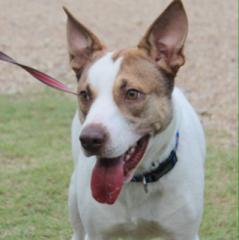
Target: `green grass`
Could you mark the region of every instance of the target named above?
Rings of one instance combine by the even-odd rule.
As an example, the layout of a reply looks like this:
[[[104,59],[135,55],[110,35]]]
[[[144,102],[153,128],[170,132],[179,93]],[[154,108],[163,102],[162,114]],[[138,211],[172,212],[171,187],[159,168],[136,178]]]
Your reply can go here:
[[[67,198],[68,184],[72,168],[72,164],[70,148],[70,128],[71,120],[75,107],[75,103],[67,98],[63,94],[59,94],[51,91],[40,95],[31,95],[23,96],[19,95],[5,96],[0,96],[0,239],[8,240],[41,239],[70,239],[71,230],[68,222],[67,203]]]
[[[227,149],[222,146],[215,146],[210,143],[210,135],[208,134],[209,143],[208,144],[208,152],[207,156],[205,178],[206,178],[205,205],[204,216],[201,228],[201,232],[202,240],[234,240],[238,239],[237,230],[237,184],[236,149],[227,148]]]
[[[0,240],[30,240],[52,239],[69,240],[71,235],[71,228],[68,220],[67,205],[67,197],[68,185],[72,168],[72,164],[70,148],[70,124],[76,106],[74,97],[69,97],[53,91],[47,91],[43,93],[37,94],[0,96]],[[209,132],[208,137],[208,157],[206,165],[206,177],[205,210],[201,233],[201,240],[236,240],[236,188],[236,149],[213,145],[210,136],[216,137],[217,132]]]

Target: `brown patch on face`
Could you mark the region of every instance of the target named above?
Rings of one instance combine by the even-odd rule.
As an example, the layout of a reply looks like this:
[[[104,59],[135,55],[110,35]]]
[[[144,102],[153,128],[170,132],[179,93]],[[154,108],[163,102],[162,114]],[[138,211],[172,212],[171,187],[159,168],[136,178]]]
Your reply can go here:
[[[91,60],[85,67],[83,71],[80,75],[78,79],[77,91],[78,95],[78,101],[79,111],[80,121],[83,122],[89,110],[97,95],[97,92],[89,85],[88,80],[88,72],[90,68],[95,62],[106,54],[106,51],[101,51],[99,52],[95,52],[93,56],[92,54]]]
[[[115,82],[113,95],[115,101],[121,110],[132,124],[133,124],[139,132],[154,132],[156,133],[166,128],[172,117],[172,112],[171,95],[173,88],[173,76],[169,75],[164,71],[158,68],[153,60],[143,51],[136,48],[137,49],[129,49],[122,51],[118,54],[118,58],[122,57],[122,63],[120,71]],[[127,97],[131,90],[137,91],[138,95],[132,100]]]
[[[80,117],[81,122],[83,122],[90,108],[90,107],[94,101],[94,100],[96,97],[96,93],[89,84],[88,84],[86,80],[84,83],[80,85],[77,90],[78,94],[78,102]]]

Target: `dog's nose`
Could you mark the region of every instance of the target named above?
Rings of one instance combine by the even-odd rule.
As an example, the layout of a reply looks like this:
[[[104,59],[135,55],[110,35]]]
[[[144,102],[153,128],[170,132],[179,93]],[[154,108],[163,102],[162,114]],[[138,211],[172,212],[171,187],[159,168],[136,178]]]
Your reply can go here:
[[[99,153],[104,147],[107,140],[107,137],[108,135],[106,131],[101,125],[96,124],[94,125],[89,125],[84,128],[81,133],[79,138],[82,146],[86,151],[88,154],[89,155],[95,155]]]

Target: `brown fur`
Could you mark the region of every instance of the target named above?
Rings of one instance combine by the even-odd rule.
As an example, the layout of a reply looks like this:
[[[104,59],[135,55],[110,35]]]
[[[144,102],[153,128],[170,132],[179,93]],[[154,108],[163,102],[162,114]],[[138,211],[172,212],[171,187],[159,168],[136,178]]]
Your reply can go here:
[[[172,83],[168,83],[168,81],[173,81],[173,79],[169,78],[160,70],[159,70],[155,64],[148,56],[145,52],[136,48],[135,49],[122,50],[118,57],[122,57],[123,59],[120,71],[115,82],[113,95],[115,101],[121,110],[129,120],[130,122],[134,124],[139,132],[149,130],[156,132],[161,131],[167,126],[171,118],[171,101]],[[125,92],[129,89],[136,89],[143,93],[143,96],[139,99],[135,101],[127,101],[125,98]]]

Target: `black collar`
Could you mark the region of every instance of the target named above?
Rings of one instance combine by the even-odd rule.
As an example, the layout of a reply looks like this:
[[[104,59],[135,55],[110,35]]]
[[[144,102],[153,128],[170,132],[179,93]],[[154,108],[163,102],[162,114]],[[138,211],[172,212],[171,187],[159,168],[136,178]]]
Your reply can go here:
[[[174,148],[171,152],[168,158],[159,164],[159,166],[155,169],[149,172],[144,173],[136,175],[132,178],[131,182],[140,182],[144,184],[146,192],[147,190],[147,184],[150,183],[158,181],[161,177],[168,173],[169,171],[173,169],[173,168],[177,162],[177,157],[176,153],[179,141],[179,133],[177,130],[176,137],[176,143]]]

